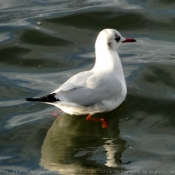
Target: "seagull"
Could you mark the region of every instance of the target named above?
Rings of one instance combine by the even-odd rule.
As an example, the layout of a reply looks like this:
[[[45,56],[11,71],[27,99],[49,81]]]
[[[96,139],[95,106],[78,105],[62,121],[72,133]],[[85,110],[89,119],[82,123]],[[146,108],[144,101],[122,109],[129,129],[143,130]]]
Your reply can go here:
[[[49,104],[54,105],[59,108],[63,111],[69,114],[74,115],[85,115],[89,114],[86,120],[91,120],[91,116],[97,113],[99,113],[111,111],[119,106],[124,100],[127,94],[127,89],[121,61],[117,51],[120,45],[124,43],[132,42],[136,42],[136,40],[131,38],[124,38],[117,30],[111,29],[103,29],[97,37],[95,45],[95,52],[96,58],[95,63],[92,69],[88,71],[84,71],[76,74],[69,79],[64,83],[57,89],[48,95],[42,97],[36,98],[26,98],[27,101],[34,101],[43,102]],[[107,123],[102,119],[99,120],[105,125],[101,127],[107,127]]]

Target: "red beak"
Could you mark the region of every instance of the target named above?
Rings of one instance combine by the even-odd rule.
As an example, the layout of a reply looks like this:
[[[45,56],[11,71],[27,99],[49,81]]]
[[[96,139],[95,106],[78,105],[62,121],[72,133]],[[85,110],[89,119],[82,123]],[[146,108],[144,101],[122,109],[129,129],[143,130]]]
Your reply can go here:
[[[136,40],[131,38],[126,38],[123,42],[123,43],[132,42],[136,42]]]

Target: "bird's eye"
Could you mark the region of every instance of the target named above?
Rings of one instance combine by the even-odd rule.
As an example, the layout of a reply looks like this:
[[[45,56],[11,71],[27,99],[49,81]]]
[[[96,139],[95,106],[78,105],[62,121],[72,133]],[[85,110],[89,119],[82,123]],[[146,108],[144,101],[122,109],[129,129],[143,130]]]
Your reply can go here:
[[[115,39],[118,43],[120,41],[120,37],[116,35],[115,34]]]

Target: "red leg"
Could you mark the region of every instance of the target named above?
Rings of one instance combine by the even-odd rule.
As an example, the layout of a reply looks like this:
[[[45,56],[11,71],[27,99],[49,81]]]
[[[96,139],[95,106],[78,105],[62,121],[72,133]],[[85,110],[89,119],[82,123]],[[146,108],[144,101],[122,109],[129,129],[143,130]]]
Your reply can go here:
[[[104,118],[99,119],[101,120],[102,124],[102,128],[108,128],[108,124]]]
[[[62,113],[61,109],[60,111],[54,111],[50,114],[53,116],[60,119],[62,117],[58,116]]]
[[[93,115],[89,114],[86,118],[86,120],[90,121],[101,122],[102,124],[102,128],[108,128],[108,124],[104,118],[97,118],[95,119],[90,117]]]
[[[91,114],[90,114],[86,117],[86,121],[87,119],[88,121],[93,120],[91,118]]]

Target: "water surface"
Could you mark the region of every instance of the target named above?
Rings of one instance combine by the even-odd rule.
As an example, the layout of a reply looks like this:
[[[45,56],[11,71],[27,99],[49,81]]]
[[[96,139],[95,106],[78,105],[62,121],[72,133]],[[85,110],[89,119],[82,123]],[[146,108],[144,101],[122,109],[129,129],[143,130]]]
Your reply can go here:
[[[149,174],[172,174],[174,170],[174,164],[175,156],[174,152],[175,142],[174,136],[175,128],[174,108],[175,100],[174,90],[175,84],[175,53],[174,49],[175,31],[175,2],[171,0],[119,0],[103,1],[99,0],[71,1],[52,0],[48,2],[39,0],[37,1],[1,0],[0,7],[0,101],[1,109],[0,126],[0,173],[13,174],[72,174],[76,173],[83,174]],[[119,51],[127,83],[128,93],[126,99],[120,107],[108,113],[96,114],[95,118],[104,117],[109,123],[109,129],[102,129],[100,122],[87,122],[84,116],[72,116],[62,113],[58,119],[54,114],[60,114],[60,110],[52,106],[44,104],[27,102],[23,99],[33,96],[41,96],[47,94],[55,89],[72,75],[80,71],[88,70],[94,65],[94,43],[99,31],[105,28],[114,28],[120,31],[124,37],[131,37],[136,39],[137,43],[126,44],[121,46]]]

